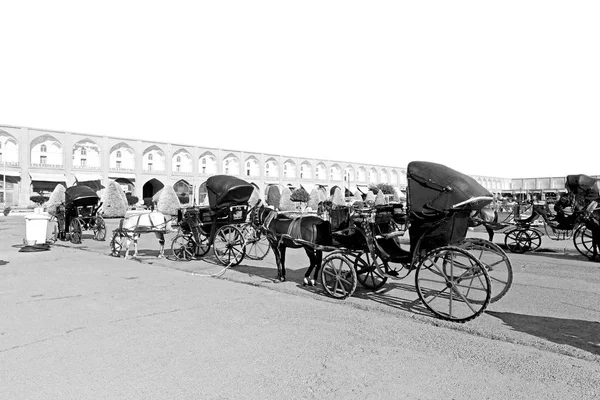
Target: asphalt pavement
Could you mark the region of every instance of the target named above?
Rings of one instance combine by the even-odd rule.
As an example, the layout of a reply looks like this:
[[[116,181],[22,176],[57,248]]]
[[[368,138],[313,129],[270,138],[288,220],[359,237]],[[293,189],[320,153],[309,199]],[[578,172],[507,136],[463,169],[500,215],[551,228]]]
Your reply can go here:
[[[572,243],[543,240],[541,253],[511,256],[516,280],[505,298],[489,307],[487,313],[463,325],[435,319],[420,303],[410,279],[389,282],[377,293],[358,288],[353,297],[343,301],[328,298],[320,287],[301,286],[308,260],[301,250],[291,250],[288,259],[288,282],[278,283],[271,253],[262,261],[245,261],[238,267],[225,270],[212,257],[186,262],[157,258],[158,243],[152,234],[140,239],[140,257],[134,260],[110,257],[109,241],[95,242],[87,232],[80,245],[57,241],[47,252],[19,253],[26,230],[22,216],[0,217],[0,299],[4,307],[0,322],[0,398],[13,399],[148,399],[368,398],[455,399],[508,398],[586,399],[600,398],[600,266],[576,254]],[[107,220],[109,237],[118,220]],[[469,235],[485,237],[483,232],[471,231]],[[166,235],[168,245],[174,234]]]

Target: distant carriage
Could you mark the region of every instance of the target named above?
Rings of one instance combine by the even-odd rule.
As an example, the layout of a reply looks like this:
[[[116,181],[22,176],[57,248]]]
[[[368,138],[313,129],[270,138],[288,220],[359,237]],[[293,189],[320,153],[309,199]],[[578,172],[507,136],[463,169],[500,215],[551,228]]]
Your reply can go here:
[[[514,215],[504,226],[500,225],[494,227],[501,229],[508,227],[505,231],[505,244],[510,251],[517,253],[523,253],[537,250],[541,244],[541,237],[545,234],[550,240],[572,240],[577,250],[584,256],[590,256],[592,252],[592,233],[586,226],[584,218],[585,214],[585,197],[595,198],[598,194],[598,184],[596,179],[585,175],[579,174],[567,176],[565,186],[567,193],[561,196],[555,204],[553,210],[548,207],[547,203],[541,204],[532,203],[526,205],[525,209]],[[534,222],[540,218],[543,222],[544,232],[534,227]]]
[[[236,177],[225,175],[218,175],[208,178],[206,184],[209,202],[209,206],[194,207],[181,210],[178,216],[179,231],[173,240],[171,248],[174,256],[177,260],[188,261],[196,257],[203,257],[212,248],[218,261],[224,265],[234,266],[239,264],[247,254],[247,250],[253,249],[250,253],[251,257],[257,259],[264,258],[269,248],[266,238],[260,236],[259,232],[246,222],[249,210],[248,202],[255,188],[252,184]]]
[[[57,207],[56,215],[57,225],[58,226],[57,239],[64,240],[69,240],[75,244],[81,243],[83,231],[93,231],[93,240],[104,241],[106,236],[106,227],[104,219],[99,215],[98,211],[101,205],[99,197],[94,190],[86,186],[73,186],[66,189],[65,194],[65,202]]]

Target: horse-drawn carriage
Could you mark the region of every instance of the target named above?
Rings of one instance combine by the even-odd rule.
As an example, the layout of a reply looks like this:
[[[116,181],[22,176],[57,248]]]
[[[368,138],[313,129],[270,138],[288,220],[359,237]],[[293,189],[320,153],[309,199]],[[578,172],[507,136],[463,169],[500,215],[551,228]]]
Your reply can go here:
[[[88,230],[92,230],[94,240],[103,241],[106,236],[106,228],[104,220],[98,213],[101,203],[99,203],[100,199],[94,190],[86,186],[79,185],[67,188],[65,192],[65,202],[57,207],[56,213],[57,227],[57,231],[56,238],[62,240],[69,240],[75,244],[81,243],[82,236],[82,232]]]
[[[567,193],[561,196],[554,205],[554,210],[550,209],[548,203],[541,203],[529,202],[524,209],[514,215],[507,224],[486,225],[494,229],[503,229],[509,227],[504,231],[505,237],[505,245],[511,252],[520,253],[537,250],[541,244],[541,237],[545,234],[550,240],[572,240],[577,250],[584,256],[589,256],[591,252],[592,234],[587,228],[584,220],[585,208],[582,204],[577,204],[576,199],[581,197],[582,192],[588,192],[597,185],[595,179],[585,175],[568,175],[566,181],[565,186]],[[543,222],[544,232],[534,227],[534,222],[540,218]]]
[[[216,175],[207,179],[206,186],[208,194],[209,206],[188,208],[181,210],[178,215],[179,231],[173,240],[171,247],[174,257],[178,260],[188,261],[196,257],[201,257],[207,254],[212,247],[217,260],[224,265],[234,266],[239,264],[246,255],[255,259],[263,259],[269,249],[264,236],[250,224],[246,223],[249,209],[249,200],[256,187],[243,180],[232,176],[222,175]]]
[[[424,162],[411,162],[408,167],[407,212],[395,205],[350,208],[344,207],[330,210],[330,237],[316,217],[304,217],[306,221],[292,221],[281,219],[272,212],[263,213],[261,218],[276,256],[280,278],[285,279],[285,247],[304,247],[311,258],[311,266],[304,278],[308,277],[313,267],[320,268],[321,281],[326,292],[333,297],[343,299],[353,294],[358,282],[370,289],[378,289],[391,277],[403,277],[414,270],[416,288],[419,298],[428,309],[440,318],[463,323],[480,315],[492,300],[498,300],[506,293],[512,282],[512,266],[504,251],[492,243],[484,240],[466,238],[470,214],[492,201],[492,195],[472,178],[439,164]],[[318,253],[331,252],[319,262],[320,256],[311,256],[311,252]],[[407,218],[409,227],[407,231],[398,228]],[[494,279],[494,291],[490,274]]]

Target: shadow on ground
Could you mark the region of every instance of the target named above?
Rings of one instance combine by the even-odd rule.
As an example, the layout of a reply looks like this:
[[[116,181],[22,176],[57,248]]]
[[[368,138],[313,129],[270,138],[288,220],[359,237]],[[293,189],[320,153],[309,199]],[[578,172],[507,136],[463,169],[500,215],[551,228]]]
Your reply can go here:
[[[568,319],[502,312],[489,311],[486,313],[500,319],[507,325],[518,331],[539,337],[555,343],[567,345],[578,348],[596,355],[600,355],[600,322],[582,320]]]

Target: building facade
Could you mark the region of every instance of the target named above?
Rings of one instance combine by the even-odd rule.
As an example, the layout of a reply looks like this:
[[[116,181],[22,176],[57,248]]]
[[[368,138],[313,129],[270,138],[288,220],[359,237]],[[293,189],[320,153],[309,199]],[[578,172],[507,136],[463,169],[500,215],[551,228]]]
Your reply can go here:
[[[236,176],[257,185],[263,192],[270,185],[282,185],[294,188],[302,186],[310,192],[316,185],[345,188],[353,192],[367,190],[368,186],[380,183],[390,184],[400,194],[406,189],[406,167],[376,165],[223,149],[162,142],[155,142],[103,135],[96,135],[0,125],[0,185],[4,185],[0,191],[0,203],[13,206],[29,206],[31,196],[52,191],[57,184],[61,183],[68,187],[78,182],[99,181],[106,187],[110,180],[118,182],[124,190],[141,200],[153,196],[165,185],[172,185],[178,193],[184,192],[189,195],[192,203],[201,197],[202,184],[212,175],[221,174]],[[473,176],[477,181],[494,193],[510,190],[511,180],[507,178]]]

